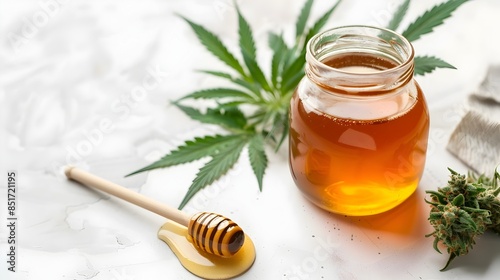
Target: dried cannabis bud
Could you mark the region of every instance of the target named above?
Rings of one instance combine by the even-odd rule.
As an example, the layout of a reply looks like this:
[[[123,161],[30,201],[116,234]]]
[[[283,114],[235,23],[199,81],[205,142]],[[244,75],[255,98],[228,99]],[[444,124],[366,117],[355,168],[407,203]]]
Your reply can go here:
[[[426,201],[431,207],[429,220],[435,231],[425,236],[427,237],[434,236],[434,249],[441,253],[437,245],[441,243],[445,246],[450,256],[445,266],[442,270],[445,270],[454,258],[468,253],[475,243],[475,239],[489,229],[490,229],[500,234],[500,200],[498,196],[500,189],[498,182],[500,175],[496,170],[494,176],[490,178],[484,175],[479,176],[469,173],[467,177],[459,174],[453,170],[449,169],[451,173],[447,186],[440,188],[436,191],[425,191],[431,196],[431,201]]]

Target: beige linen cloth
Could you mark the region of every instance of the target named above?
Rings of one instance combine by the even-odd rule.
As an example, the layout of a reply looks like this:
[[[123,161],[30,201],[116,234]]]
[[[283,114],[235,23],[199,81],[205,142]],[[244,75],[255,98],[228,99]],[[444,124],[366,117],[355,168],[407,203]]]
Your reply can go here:
[[[450,137],[447,149],[475,171],[480,174],[485,174],[490,176],[494,170],[500,163],[500,65],[490,67],[484,80],[476,91],[469,96],[468,105],[468,111],[457,126]]]

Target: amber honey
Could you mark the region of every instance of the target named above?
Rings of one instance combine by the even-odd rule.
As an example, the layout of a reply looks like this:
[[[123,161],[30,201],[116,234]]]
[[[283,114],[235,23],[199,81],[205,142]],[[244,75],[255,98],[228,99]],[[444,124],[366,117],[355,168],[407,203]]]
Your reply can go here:
[[[325,77],[315,77],[316,73],[308,73],[308,77],[302,81],[291,100],[290,115],[290,169],[297,186],[309,200],[328,211],[356,216],[377,214],[388,210],[400,204],[416,190],[424,169],[426,154],[429,125],[429,116],[423,93],[412,77],[412,64],[405,70],[392,75],[411,72],[409,78],[391,77],[391,69],[397,69],[400,62],[373,53],[353,52],[343,52],[336,55],[332,55],[318,62],[322,73],[334,72],[333,78]],[[378,83],[389,81],[387,85]],[[349,77],[355,79],[351,84]],[[341,77],[338,82],[335,77]]]

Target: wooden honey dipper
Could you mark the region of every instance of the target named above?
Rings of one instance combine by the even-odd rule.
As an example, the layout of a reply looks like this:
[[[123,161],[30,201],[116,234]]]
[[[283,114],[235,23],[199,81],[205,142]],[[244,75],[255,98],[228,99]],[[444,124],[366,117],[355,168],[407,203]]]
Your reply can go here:
[[[226,258],[230,257],[240,250],[245,240],[245,235],[242,229],[235,223],[231,220],[221,215],[207,212],[201,212],[196,214],[191,217],[177,209],[161,203],[138,193],[94,175],[76,167],[66,167],[65,174],[68,178],[120,198],[131,203],[148,210],[187,227],[189,236],[193,244],[199,249],[207,253]]]

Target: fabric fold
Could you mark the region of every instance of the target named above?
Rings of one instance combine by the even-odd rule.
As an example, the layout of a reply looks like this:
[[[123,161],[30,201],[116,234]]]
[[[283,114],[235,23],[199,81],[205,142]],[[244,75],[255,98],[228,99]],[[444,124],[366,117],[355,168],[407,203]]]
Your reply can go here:
[[[484,80],[475,92],[471,94],[468,100],[468,110],[451,135],[447,147],[448,150],[477,173],[490,175],[500,163],[500,65],[490,67]]]

